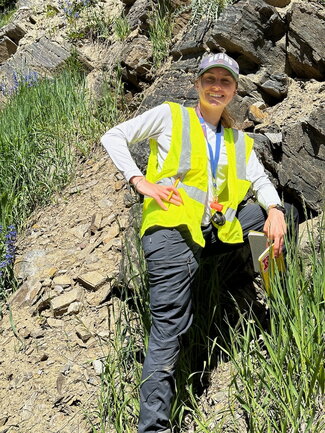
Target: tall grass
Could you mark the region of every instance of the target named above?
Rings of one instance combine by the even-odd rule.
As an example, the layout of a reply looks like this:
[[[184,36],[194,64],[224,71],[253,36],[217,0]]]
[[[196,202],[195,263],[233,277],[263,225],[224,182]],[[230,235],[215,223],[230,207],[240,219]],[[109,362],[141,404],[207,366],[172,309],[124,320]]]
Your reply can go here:
[[[324,368],[325,330],[324,297],[325,293],[325,274],[324,237],[320,236],[320,241],[311,240],[311,250],[305,258],[295,254],[288,258],[288,268],[286,276],[282,279],[278,274],[272,285],[272,295],[269,300],[270,310],[269,327],[264,329],[253,314],[242,315],[236,327],[231,328],[230,343],[226,349],[236,368],[234,383],[237,398],[247,417],[248,431],[253,433],[322,433],[325,428],[325,418],[323,410],[325,382]],[[323,224],[320,234],[325,229]]]
[[[172,32],[171,17],[171,12],[169,7],[168,2],[158,2],[158,6],[153,6],[153,10],[149,18],[149,38],[152,43],[153,51],[153,63],[155,67],[159,67],[162,63],[164,59],[168,56],[169,50],[169,46],[171,39]]]
[[[10,22],[11,18],[15,12],[16,10],[15,5],[10,4],[10,2],[9,2],[7,7],[3,9],[1,9],[1,1],[0,3],[0,29]]]
[[[272,297],[268,299],[268,320],[261,322],[258,314],[248,301],[245,309],[229,295],[225,306],[224,291],[231,286],[232,278],[237,276],[236,262],[228,257],[211,259],[203,264],[194,292],[195,318],[192,326],[184,341],[178,368],[176,390],[171,417],[175,432],[188,432],[188,420],[197,433],[211,432],[238,431],[235,406],[245,415],[248,433],[322,433],[325,427],[322,409],[322,396],[324,392],[324,368],[323,364],[325,327],[324,306],[324,239],[320,242],[311,235],[309,255],[291,255],[288,259],[288,271],[284,277],[276,276],[272,288]],[[102,384],[101,406],[106,408],[105,419],[110,418],[111,432],[136,432],[138,409],[138,389],[140,385],[141,365],[147,344],[149,317],[147,284],[143,266],[134,265],[143,259],[140,249],[138,259],[131,252],[128,257],[131,262],[129,276],[125,283],[132,281],[132,290],[126,291],[122,297],[128,301],[128,310],[121,308],[120,317],[128,313],[115,338],[118,343],[108,358]],[[229,406],[218,412],[213,409],[207,414],[199,400],[209,385],[209,375],[223,359],[232,366],[232,385],[230,391]],[[97,428],[94,432],[105,432]],[[130,407],[134,408],[131,417]],[[125,338],[128,334],[127,344]]]
[[[49,201],[53,193],[63,187],[71,178],[76,163],[80,158],[84,158],[99,140],[100,135],[121,117],[119,110],[123,88],[121,81],[117,76],[107,82],[103,96],[97,104],[91,103],[85,84],[85,76],[77,62],[72,58],[66,69],[54,79],[40,79],[32,82],[16,78],[15,86],[11,89],[5,88],[10,98],[0,114],[0,224],[4,229],[10,225],[21,227],[25,220],[36,207]],[[3,281],[0,275],[0,288],[10,285],[9,281]]]

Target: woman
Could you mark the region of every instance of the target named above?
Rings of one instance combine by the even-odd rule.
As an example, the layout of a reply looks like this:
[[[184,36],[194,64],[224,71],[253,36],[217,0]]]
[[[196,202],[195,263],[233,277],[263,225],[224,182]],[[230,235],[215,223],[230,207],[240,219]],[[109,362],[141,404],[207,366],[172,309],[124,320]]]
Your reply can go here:
[[[253,150],[253,140],[245,134],[230,127],[226,108],[236,93],[239,79],[239,67],[235,60],[223,53],[207,56],[201,61],[195,85],[199,101],[196,108],[187,108],[175,103],[165,103],[111,129],[102,138],[102,143],[117,167],[140,194],[145,195],[141,236],[149,274],[152,323],[147,355],[144,363],[140,399],[139,433],[170,432],[169,425],[170,404],[172,398],[175,367],[179,351],[179,340],[192,323],[191,300],[191,286],[202,252],[208,248],[217,252],[223,244],[239,244],[246,238],[249,230],[263,230],[274,243],[274,249],[276,256],[282,250],[286,228],[284,216],[285,210],[275,189],[267,177]],[[145,178],[133,160],[127,146],[148,138],[150,142],[151,151]],[[260,204],[239,206],[251,185]]]

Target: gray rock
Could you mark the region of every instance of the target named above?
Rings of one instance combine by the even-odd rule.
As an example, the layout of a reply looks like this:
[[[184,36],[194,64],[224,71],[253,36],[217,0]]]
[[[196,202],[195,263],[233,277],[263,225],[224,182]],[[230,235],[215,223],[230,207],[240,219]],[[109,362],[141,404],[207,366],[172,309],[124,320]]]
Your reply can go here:
[[[318,80],[324,79],[325,75],[325,7],[322,3],[306,2],[293,3],[289,14],[288,47],[288,59],[291,69],[298,77],[305,78],[314,78]]]
[[[264,82],[261,86],[262,89],[271,96],[278,99],[282,99],[287,95],[288,91],[288,77],[285,73],[282,73],[278,74],[274,74],[270,75],[269,79]]]
[[[281,145],[282,141],[282,134],[281,132],[275,133],[270,132],[266,132],[265,135],[270,141],[273,146],[276,145]]]
[[[18,45],[19,41],[24,37],[27,32],[26,28],[18,21],[14,20],[5,26],[0,30],[0,35],[4,34],[5,35]]]
[[[281,8],[287,6],[290,2],[292,0],[265,0],[265,2],[275,7],[279,7]]]
[[[152,54],[153,56],[152,44],[147,37],[141,35],[138,37],[134,38],[132,42],[126,45],[125,50],[123,51],[121,64],[125,67],[123,74],[127,80],[127,81],[131,82],[134,86],[138,86],[139,82],[139,79],[148,79],[148,75],[150,71],[152,64]]]
[[[149,13],[151,10],[151,3],[146,0],[136,0],[131,7],[128,12],[126,17],[131,30],[133,30],[137,27],[139,26],[142,30],[144,30],[148,28],[148,19]]]
[[[5,36],[3,36],[0,40],[0,64],[6,61],[17,51],[17,47],[16,43],[12,41],[9,37]]]
[[[271,69],[285,66],[285,53],[282,48],[276,45],[276,41],[280,40],[286,33],[286,24],[274,7],[266,4],[263,0],[241,0],[237,3],[229,6],[223,11],[211,30],[206,36],[205,43],[211,50],[220,50],[221,46],[230,54],[237,58],[241,71],[245,73],[254,72],[263,64],[270,65]]]
[[[171,54],[175,60],[180,59],[178,58],[182,57],[188,58],[189,55],[194,56],[192,55],[202,54],[204,51],[204,38],[211,25],[209,21],[203,20],[190,27],[188,32],[185,33],[181,41],[174,46],[171,51]]]
[[[9,89],[15,85],[14,78],[14,73],[24,76],[32,73],[36,73],[42,75],[51,76],[60,69],[71,56],[71,46],[65,42],[60,43],[50,40],[48,37],[44,36],[37,41],[18,50],[15,53],[5,64],[0,67],[0,77],[4,77],[7,82]],[[81,56],[80,57],[81,62],[87,67],[86,59]]]
[[[305,200],[307,207],[317,212],[321,211],[323,206],[325,151],[325,135],[324,131],[325,119],[325,106],[316,108],[304,122],[289,124],[283,128],[283,153],[281,161],[277,166],[277,171],[280,184],[295,196]]]

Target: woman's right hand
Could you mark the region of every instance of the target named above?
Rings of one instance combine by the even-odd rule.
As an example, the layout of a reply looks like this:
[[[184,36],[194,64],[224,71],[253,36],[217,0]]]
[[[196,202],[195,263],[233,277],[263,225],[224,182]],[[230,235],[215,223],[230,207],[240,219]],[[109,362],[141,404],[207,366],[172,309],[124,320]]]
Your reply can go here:
[[[146,196],[152,197],[158,204],[162,209],[167,211],[168,209],[164,202],[171,203],[177,206],[183,205],[183,202],[181,196],[177,188],[172,185],[165,185],[155,184],[150,182],[146,180],[144,176],[134,176],[130,178],[130,182],[134,185],[137,192]]]

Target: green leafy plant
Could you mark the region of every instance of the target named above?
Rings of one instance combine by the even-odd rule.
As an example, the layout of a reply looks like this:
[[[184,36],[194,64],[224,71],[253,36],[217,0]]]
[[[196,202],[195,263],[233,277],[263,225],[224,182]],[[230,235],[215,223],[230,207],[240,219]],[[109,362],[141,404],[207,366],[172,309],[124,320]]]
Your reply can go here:
[[[16,11],[15,4],[14,6],[11,2],[7,2],[7,6],[5,7],[1,7],[1,1],[0,4],[0,28],[1,28],[10,22],[11,18],[15,12]]]
[[[122,14],[122,15],[116,18],[114,26],[114,30],[116,35],[119,39],[123,41],[124,40],[127,38],[130,32],[130,29],[128,21],[126,17]]]
[[[162,63],[164,59],[168,56],[172,32],[171,19],[171,12],[168,6],[168,2],[158,2],[157,6],[153,5],[153,10],[149,18],[149,38],[152,43],[153,49],[153,60],[154,66],[159,67]]]
[[[205,19],[209,21],[215,21],[223,10],[227,5],[232,3],[232,0],[192,0],[191,5],[192,14],[191,21],[193,23],[198,23],[201,19]]]

